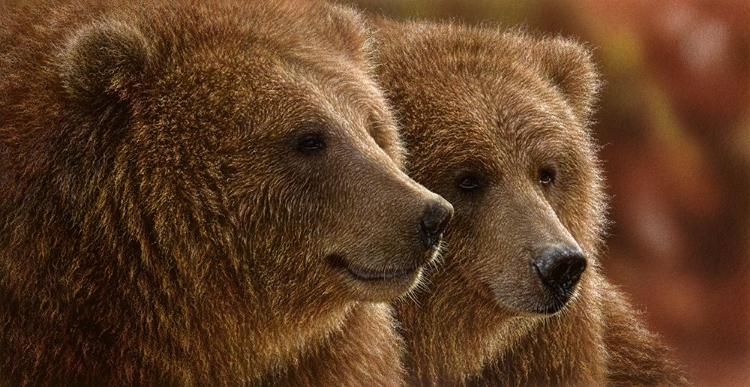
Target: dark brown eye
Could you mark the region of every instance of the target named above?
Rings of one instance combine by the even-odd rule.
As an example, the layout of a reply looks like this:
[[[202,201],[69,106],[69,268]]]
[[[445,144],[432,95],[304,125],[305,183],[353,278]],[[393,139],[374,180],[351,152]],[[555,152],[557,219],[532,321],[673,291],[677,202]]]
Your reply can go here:
[[[458,179],[457,187],[463,190],[468,191],[478,189],[481,185],[480,179],[475,176],[471,175],[467,175]]]
[[[297,144],[297,150],[304,154],[308,155],[312,155],[321,151],[325,148],[326,144],[324,139],[322,135],[316,134],[309,134],[305,135],[298,139]]]
[[[553,171],[549,169],[541,169],[538,175],[538,179],[539,183],[543,186],[547,186],[551,185],[554,181],[555,177],[554,175],[554,171]]]

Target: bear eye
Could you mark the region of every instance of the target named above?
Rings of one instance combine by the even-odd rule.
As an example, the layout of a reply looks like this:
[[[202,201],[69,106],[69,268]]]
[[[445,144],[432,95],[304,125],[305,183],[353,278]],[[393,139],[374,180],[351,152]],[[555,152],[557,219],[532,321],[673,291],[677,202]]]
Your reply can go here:
[[[298,139],[297,144],[297,150],[306,155],[311,155],[319,152],[324,149],[326,144],[324,139],[322,135],[318,134],[310,134],[302,136]]]
[[[469,191],[474,190],[478,188],[482,185],[481,180],[477,177],[473,175],[466,175],[459,178],[457,184],[458,188],[465,191]]]
[[[548,168],[544,168],[539,170],[538,177],[539,184],[543,186],[547,186],[551,185],[554,181],[555,179],[555,175],[553,170]]]

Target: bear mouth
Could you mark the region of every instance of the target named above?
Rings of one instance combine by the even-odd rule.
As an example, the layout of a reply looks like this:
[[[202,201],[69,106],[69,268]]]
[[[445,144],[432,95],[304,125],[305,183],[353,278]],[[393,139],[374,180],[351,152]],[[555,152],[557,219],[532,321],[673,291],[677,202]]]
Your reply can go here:
[[[548,305],[541,307],[536,310],[537,313],[545,315],[549,315],[554,314],[558,312],[564,308],[568,303],[569,297],[554,297]]]
[[[358,267],[350,264],[340,255],[334,254],[327,257],[328,262],[334,267],[346,272],[349,276],[359,281],[368,282],[398,280],[415,276],[422,267],[418,266],[403,268],[374,269]]]
[[[541,297],[543,300],[537,301],[536,305],[529,310],[533,313],[548,315],[556,314],[570,304],[571,300],[575,297],[576,291],[575,289],[563,289],[557,288],[546,291],[548,292]]]

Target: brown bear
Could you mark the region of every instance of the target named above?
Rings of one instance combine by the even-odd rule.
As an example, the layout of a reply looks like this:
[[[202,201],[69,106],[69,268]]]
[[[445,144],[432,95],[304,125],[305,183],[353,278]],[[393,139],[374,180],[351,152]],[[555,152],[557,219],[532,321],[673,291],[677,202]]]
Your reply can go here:
[[[416,385],[627,385],[684,383],[680,370],[668,359],[666,348],[649,332],[624,296],[602,276],[597,259],[606,222],[606,204],[597,152],[589,127],[592,109],[600,82],[588,51],[582,45],[568,39],[535,37],[525,32],[437,23],[376,20],[378,77],[399,117],[409,155],[406,163],[410,176],[454,204],[455,217],[445,234],[446,248],[441,266],[427,274],[427,289],[412,296],[416,302],[395,303],[407,349],[405,364],[412,372],[410,382]]]
[[[72,2],[28,1],[5,5],[0,19],[0,348],[0,385],[399,385],[402,377],[398,339],[387,302],[411,289],[439,248],[441,234],[452,213],[452,206],[402,173],[403,149],[383,94],[374,82],[364,22],[352,9],[304,1],[161,1],[141,2],[83,0]]]

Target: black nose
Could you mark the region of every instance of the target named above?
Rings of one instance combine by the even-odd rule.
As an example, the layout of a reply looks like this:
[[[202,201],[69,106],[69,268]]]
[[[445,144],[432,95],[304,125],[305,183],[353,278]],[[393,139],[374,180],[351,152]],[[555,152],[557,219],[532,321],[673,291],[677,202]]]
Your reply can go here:
[[[437,201],[432,201],[427,204],[422,217],[418,225],[419,234],[423,242],[427,248],[436,248],[446,227],[453,215],[453,208],[446,202],[442,203]]]
[[[586,260],[580,249],[576,247],[562,247],[557,246],[547,248],[541,252],[534,264],[538,274],[544,284],[554,292],[559,298],[563,298],[566,302],[586,267]]]

